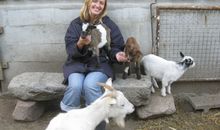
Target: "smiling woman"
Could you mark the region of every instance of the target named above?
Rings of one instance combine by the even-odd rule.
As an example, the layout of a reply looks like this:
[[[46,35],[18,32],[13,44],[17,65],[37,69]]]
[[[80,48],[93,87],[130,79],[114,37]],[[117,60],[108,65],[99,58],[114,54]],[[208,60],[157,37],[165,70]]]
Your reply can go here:
[[[104,14],[104,11],[103,10],[106,10],[106,4],[105,0],[93,0],[93,1],[90,6],[90,14],[92,18],[92,20],[95,20],[99,15],[100,14],[102,13],[102,10]]]
[[[83,22],[87,22],[94,23],[100,22],[100,21],[106,14],[107,4],[107,0],[85,0],[85,2],[82,8],[81,9],[80,17]]]
[[[106,14],[107,4],[107,0],[85,0],[80,12],[80,17],[75,18],[71,23],[68,28],[65,37],[65,41],[66,49],[68,57],[63,67],[64,79],[64,83],[68,85],[65,91],[64,96],[60,104],[61,110],[64,111],[69,111],[76,108],[80,108],[81,106],[80,98],[83,97],[85,101],[85,105],[88,106],[103,94],[101,88],[95,83],[100,82],[105,82],[109,77],[113,78],[113,72],[110,64],[113,63],[123,62],[127,61],[127,57],[125,55],[123,51],[124,47],[124,40],[120,31],[118,27]],[[93,55],[92,49],[89,49],[92,40],[91,35],[81,37],[82,31],[82,26],[85,23],[89,23],[95,25],[101,24],[107,26],[111,30],[110,33],[110,50],[105,48],[109,45],[105,44],[103,47],[99,48],[99,62],[99,66],[97,66],[97,57]],[[103,121],[95,130],[105,130],[105,122]]]

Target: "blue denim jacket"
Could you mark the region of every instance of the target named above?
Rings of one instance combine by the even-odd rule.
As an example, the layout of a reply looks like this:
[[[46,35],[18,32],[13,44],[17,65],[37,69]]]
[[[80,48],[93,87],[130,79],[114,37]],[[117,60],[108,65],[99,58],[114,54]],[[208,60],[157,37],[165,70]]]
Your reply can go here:
[[[124,47],[124,40],[122,35],[117,25],[107,16],[104,16],[102,20],[104,24],[105,24],[109,27],[111,31],[110,36],[111,34],[111,46],[110,44],[111,49],[110,51],[106,51],[105,47],[101,48],[100,49],[100,54],[99,58],[100,60],[100,64],[97,68],[97,61],[96,57],[92,57],[92,53],[87,49],[89,48],[85,46],[81,49],[80,50],[77,46],[78,39],[79,40],[82,29],[82,22],[79,17],[78,17],[72,21],[67,30],[65,37],[65,42],[67,55],[67,59],[64,65],[63,64],[64,81],[67,81],[68,77],[71,73],[88,73],[94,71],[102,72],[109,76],[109,77],[113,77],[113,71],[111,65],[113,63],[117,62],[116,58],[115,57],[116,53],[120,51],[123,51]]]

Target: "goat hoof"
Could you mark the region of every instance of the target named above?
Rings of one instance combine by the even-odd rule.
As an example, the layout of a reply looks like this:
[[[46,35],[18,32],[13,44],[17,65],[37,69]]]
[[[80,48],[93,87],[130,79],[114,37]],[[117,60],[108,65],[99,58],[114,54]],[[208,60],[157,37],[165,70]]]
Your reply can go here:
[[[168,95],[172,94],[170,93],[172,92],[167,92]]]
[[[166,93],[161,93],[161,96],[165,97],[166,95]]]
[[[140,80],[141,78],[141,76],[137,76],[137,79]]]
[[[126,79],[128,78],[123,76],[122,79]]]
[[[161,94],[161,96],[165,97],[167,95],[165,94]]]
[[[127,74],[124,73],[122,77],[123,79],[127,79],[128,75],[127,77]]]
[[[155,90],[151,90],[151,93],[155,93]]]

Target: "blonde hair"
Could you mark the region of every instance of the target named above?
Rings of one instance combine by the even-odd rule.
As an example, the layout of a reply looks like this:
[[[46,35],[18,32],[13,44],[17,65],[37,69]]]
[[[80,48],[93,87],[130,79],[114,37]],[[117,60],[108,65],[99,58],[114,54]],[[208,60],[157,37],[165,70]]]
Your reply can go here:
[[[90,7],[93,0],[85,0],[83,5],[80,11],[80,19],[84,22],[91,22],[95,23],[102,22],[102,18],[106,15],[107,11],[106,12],[107,8],[107,0],[105,0],[105,3],[104,8],[100,15],[97,17],[98,18],[94,20],[96,21],[91,21],[91,17],[89,11],[89,7]]]

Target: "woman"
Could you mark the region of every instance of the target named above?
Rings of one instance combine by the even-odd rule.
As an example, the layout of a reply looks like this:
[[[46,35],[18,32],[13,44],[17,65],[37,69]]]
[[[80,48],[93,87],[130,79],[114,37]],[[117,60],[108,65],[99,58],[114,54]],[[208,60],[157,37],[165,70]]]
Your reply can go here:
[[[80,17],[73,20],[69,26],[66,33],[65,38],[66,49],[68,56],[67,60],[63,68],[64,76],[65,80],[68,85],[64,94],[64,96],[60,104],[61,110],[66,111],[77,108],[80,108],[80,101],[81,95],[84,99],[87,106],[90,104],[103,94],[102,93],[100,86],[97,86],[96,82],[105,82],[109,77],[113,77],[113,72],[111,67],[110,62],[126,62],[127,60],[123,51],[122,52],[124,45],[124,41],[121,33],[119,29],[115,23],[107,16],[106,17],[107,0],[85,0],[84,4],[81,9],[80,13]],[[100,65],[96,67],[97,63],[97,58],[92,56],[92,51],[88,50],[88,46],[91,41],[91,35],[86,36],[86,38],[81,38],[80,36],[82,29],[82,22],[87,22],[91,23],[96,24],[101,22],[108,26],[111,30],[111,51],[106,51],[105,47],[100,48]]]

